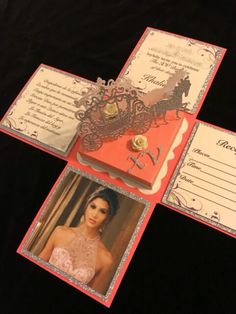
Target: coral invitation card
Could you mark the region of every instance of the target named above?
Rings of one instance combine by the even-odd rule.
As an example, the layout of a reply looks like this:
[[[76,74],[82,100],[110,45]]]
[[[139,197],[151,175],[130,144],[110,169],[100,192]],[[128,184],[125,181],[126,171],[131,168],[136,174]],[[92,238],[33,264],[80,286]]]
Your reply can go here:
[[[235,208],[236,196],[236,134],[196,119],[197,115],[226,51],[224,48],[182,36],[151,28],[147,28],[116,80],[104,81],[100,78],[94,82],[49,66],[42,63],[35,71],[2,119],[0,129],[4,132],[59,158],[67,161],[67,165],[49,193],[19,246],[17,252],[59,278],[106,306],[110,306],[156,204],[159,203],[210,226],[233,237],[236,235],[236,212]]]

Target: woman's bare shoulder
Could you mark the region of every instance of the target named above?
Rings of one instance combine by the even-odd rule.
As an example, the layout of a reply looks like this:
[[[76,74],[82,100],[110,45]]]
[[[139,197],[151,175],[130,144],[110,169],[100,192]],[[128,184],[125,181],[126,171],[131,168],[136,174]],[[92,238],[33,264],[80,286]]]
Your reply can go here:
[[[60,225],[56,227],[54,231],[54,237],[58,239],[61,238],[66,238],[74,236],[75,233],[74,232],[73,228],[61,225]]]
[[[111,253],[107,248],[102,242],[103,241],[100,241],[99,246],[99,255],[101,262],[104,267],[109,267],[111,266],[113,262],[113,258]]]
[[[60,225],[56,226],[56,228],[54,229],[54,233],[59,233],[57,234],[68,232],[70,231],[70,228],[66,226],[62,225]]]

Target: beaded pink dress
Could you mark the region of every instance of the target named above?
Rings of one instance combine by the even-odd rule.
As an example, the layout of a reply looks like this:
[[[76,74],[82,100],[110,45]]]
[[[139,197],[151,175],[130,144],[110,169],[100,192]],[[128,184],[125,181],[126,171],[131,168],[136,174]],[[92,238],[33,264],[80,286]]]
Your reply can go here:
[[[68,244],[61,247],[55,247],[52,252],[49,262],[50,263],[70,276],[85,284],[89,283],[95,275],[95,271],[97,252],[98,244],[101,237],[97,237],[92,239],[85,236],[83,232],[79,232]]]

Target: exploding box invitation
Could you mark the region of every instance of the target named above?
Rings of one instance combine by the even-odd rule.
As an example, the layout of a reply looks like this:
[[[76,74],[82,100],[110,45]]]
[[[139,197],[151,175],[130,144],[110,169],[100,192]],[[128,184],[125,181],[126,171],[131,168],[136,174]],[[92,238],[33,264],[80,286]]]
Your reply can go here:
[[[236,235],[235,221],[236,133],[197,120],[197,115],[226,51],[224,48],[174,34],[151,28],[147,28],[116,80],[104,81],[101,77],[94,82],[43,64],[37,68],[1,121],[1,131],[6,133],[67,161],[67,165],[54,185],[18,248],[17,252],[38,265],[106,306],[110,306],[156,204],[161,203],[170,208],[219,230],[233,237]]]

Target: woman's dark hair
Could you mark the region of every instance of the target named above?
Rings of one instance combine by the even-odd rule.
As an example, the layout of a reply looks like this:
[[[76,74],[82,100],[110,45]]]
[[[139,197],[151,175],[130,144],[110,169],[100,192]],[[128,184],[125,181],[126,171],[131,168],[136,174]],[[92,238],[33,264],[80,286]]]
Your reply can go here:
[[[116,213],[119,206],[119,202],[118,197],[116,192],[108,188],[106,188],[101,186],[95,190],[88,198],[86,204],[86,205],[85,209],[89,203],[93,200],[97,198],[101,198],[106,201],[108,202],[109,207],[110,211],[109,212],[109,216],[113,217]]]

